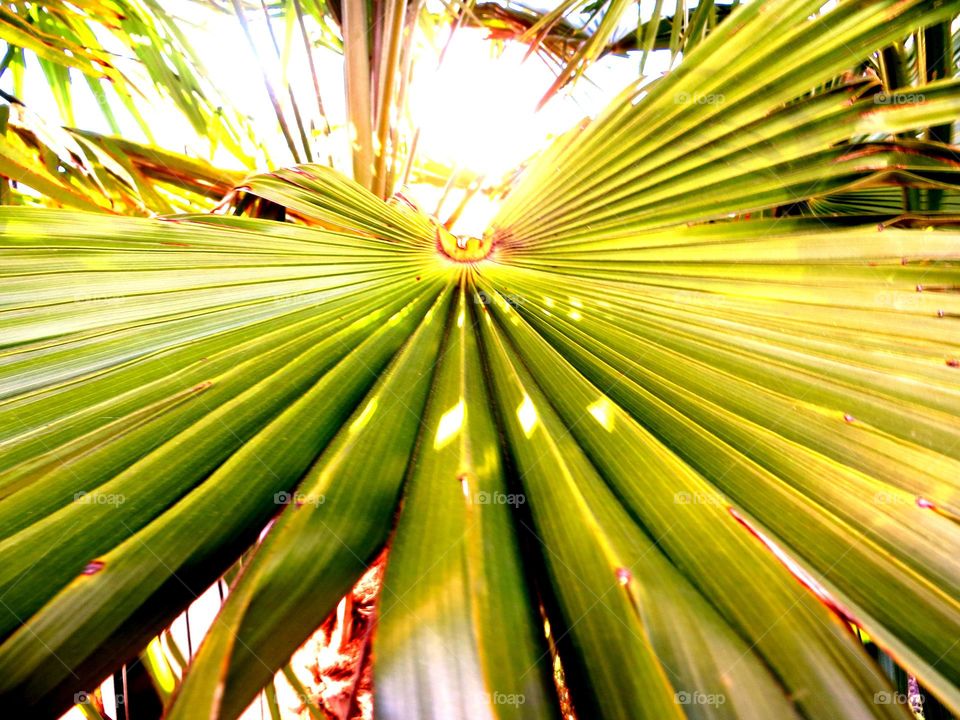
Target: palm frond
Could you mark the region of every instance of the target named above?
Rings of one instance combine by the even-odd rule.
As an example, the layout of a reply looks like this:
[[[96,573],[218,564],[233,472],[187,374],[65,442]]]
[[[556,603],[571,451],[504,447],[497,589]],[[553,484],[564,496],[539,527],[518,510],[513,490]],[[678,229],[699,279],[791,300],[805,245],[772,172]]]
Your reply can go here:
[[[209,209],[243,180],[243,173],[216,168],[201,160],[124,139],[71,128],[51,127],[18,103],[0,106],[5,121],[0,139],[0,176],[40,193],[46,202],[65,207],[133,215],[159,214]],[[24,193],[20,192],[11,195],[7,203],[27,204],[38,201],[35,196]]]
[[[560,675],[581,718],[909,718],[909,712],[853,628],[861,629],[954,711],[960,710],[960,461],[959,222],[942,211],[905,222],[780,212],[788,204],[808,211],[845,194],[915,187],[956,191],[954,149],[917,136],[957,115],[960,87],[948,77],[923,84],[912,101],[878,92],[875,78],[824,86],[912,31],[947,21],[955,8],[919,0],[841,1],[825,10],[819,0],[764,0],[744,5],[700,39],[670,76],[626,91],[603,115],[563,137],[525,172],[483,241],[452,237],[401,198],[383,202],[376,186],[310,164],[247,179],[223,207],[238,213],[135,218],[26,207],[0,207],[0,639],[0,699],[15,715],[52,716],[146,646],[198,594],[247,555],[214,624],[168,702],[167,718],[236,718],[386,548],[386,563],[373,658],[377,714],[383,717],[556,717],[568,706],[554,683]],[[242,216],[253,202],[297,223]]]
[[[69,71],[73,69],[84,75],[113,129],[118,132],[109,98],[113,97],[131,111],[149,139],[151,130],[137,108],[136,100],[143,92],[124,69],[115,52],[103,44],[104,35],[108,35],[135,58],[154,85],[188,120],[197,134],[221,144],[237,157],[249,161],[241,139],[242,120],[221,109],[223,104],[205,77],[206,72],[180,27],[181,22],[153,0],[142,2],[87,0],[77,3],[45,0],[41,2],[12,2],[0,9],[0,39],[6,43],[7,56],[23,58],[23,52],[30,53],[38,60],[58,103],[64,124],[74,125],[71,77]],[[29,98],[21,95],[18,100],[29,102]]]

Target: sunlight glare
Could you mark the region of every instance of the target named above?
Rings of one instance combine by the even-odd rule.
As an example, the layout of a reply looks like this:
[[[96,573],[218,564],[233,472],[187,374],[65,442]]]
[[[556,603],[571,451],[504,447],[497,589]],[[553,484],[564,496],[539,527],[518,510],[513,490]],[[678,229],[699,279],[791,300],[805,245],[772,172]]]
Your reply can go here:
[[[553,80],[549,70],[536,56],[523,61],[528,47],[515,43],[506,43],[501,54],[480,29],[460,28],[441,65],[432,69],[433,57],[421,59],[411,91],[411,111],[415,126],[421,129],[420,150],[423,156],[451,166],[455,164],[494,180],[511,170],[544,145],[550,135],[559,134],[583,114],[560,103],[551,103],[540,112],[536,113],[536,105],[543,91]]]
[[[373,415],[378,405],[378,398],[374,396],[367,404],[350,426],[350,432],[355,433],[362,429],[369,421]]]
[[[538,414],[531,398],[525,394],[523,400],[517,409],[517,416],[525,435],[530,438],[539,420]]]
[[[615,411],[612,403],[606,396],[602,396],[586,408],[598,423],[609,432],[613,432],[615,421]]]
[[[449,443],[460,431],[463,425],[465,416],[465,404],[462,397],[457,404],[443,414],[438,425],[434,443],[434,449],[439,450]]]

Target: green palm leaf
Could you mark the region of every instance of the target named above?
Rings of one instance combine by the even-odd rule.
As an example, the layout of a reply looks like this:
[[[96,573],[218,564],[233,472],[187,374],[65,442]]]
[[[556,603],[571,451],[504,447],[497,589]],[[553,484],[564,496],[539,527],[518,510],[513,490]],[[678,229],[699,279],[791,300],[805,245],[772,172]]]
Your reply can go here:
[[[205,78],[206,72],[182,30],[183,21],[173,16],[153,0],[130,2],[123,0],[85,0],[75,3],[51,0],[40,3],[15,1],[0,7],[0,41],[4,41],[8,55],[18,54],[22,66],[24,51],[35,57],[43,70],[56,100],[64,123],[73,126],[73,94],[69,70],[74,69],[83,74],[114,132],[119,132],[108,97],[115,97],[131,112],[146,135],[151,138],[150,126],[141,115],[134,99],[144,92],[125,74],[117,52],[118,46],[136,59],[154,85],[190,123],[198,135],[209,137],[216,144],[220,143],[245,164],[250,162],[241,140],[242,120],[231,118],[221,107],[215,90]]]
[[[123,139],[81,130],[49,127],[19,103],[0,106],[0,125],[4,126],[4,134],[0,138],[0,173],[9,180],[25,185],[42,194],[48,203],[81,209],[135,215],[144,215],[210,208],[242,180],[243,173],[215,168],[208,163],[171,152]],[[37,199],[24,193],[11,193],[9,204],[29,204]]]
[[[953,9],[931,2],[840,2],[824,13],[816,1],[772,0],[744,5],[700,40],[674,73],[648,86],[631,88],[599,118],[547,151],[508,198],[488,237],[464,250],[431,219],[315,165],[249,178],[233,198],[239,212],[256,199],[281,207],[300,224],[234,216],[173,215],[155,220],[17,207],[0,209],[0,696],[17,713],[50,717],[148,644],[195,597],[249,551],[229,595],[167,709],[168,718],[237,717],[386,547],[388,554],[373,656],[377,712],[385,717],[557,717],[563,712],[554,681],[561,671],[581,718],[909,718],[850,626],[861,627],[951,708],[960,710],[960,550],[959,233],[947,222],[912,230],[848,217],[770,217],[787,203],[811,208],[847,193],[915,183],[952,191],[956,167],[950,147],[892,136],[950,121],[960,106],[960,85],[948,79],[922,86],[919,103],[875,96],[869,81],[804,94],[909,31],[947,20]]]

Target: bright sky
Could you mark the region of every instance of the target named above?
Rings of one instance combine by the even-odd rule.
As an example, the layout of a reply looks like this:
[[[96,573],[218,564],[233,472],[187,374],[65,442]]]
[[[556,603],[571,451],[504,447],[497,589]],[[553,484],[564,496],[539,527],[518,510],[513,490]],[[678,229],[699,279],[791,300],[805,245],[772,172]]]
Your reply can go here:
[[[564,91],[538,113],[534,106],[555,76],[537,56],[525,57],[527,47],[509,43],[502,51],[486,39],[484,29],[460,28],[440,68],[436,63],[437,51],[418,58],[411,93],[413,120],[421,128],[418,156],[485,176],[491,183],[500,179],[553,137],[601,108],[618,91],[636,77],[638,57],[603,57],[574,88]],[[242,113],[252,118],[258,141],[265,145],[275,165],[292,163],[262,81],[260,68],[238,23],[228,15],[213,12],[189,0],[165,0],[165,6],[174,8],[216,88]],[[158,119],[151,127],[158,145],[204,157],[209,151],[177,113],[166,112],[160,100],[146,117]],[[341,56],[321,48],[315,52],[325,110],[335,126],[343,123],[345,115]],[[298,91],[298,101],[304,114],[315,108],[310,75],[302,46],[295,41],[288,63],[289,81]],[[53,119],[60,115],[38,67],[29,67],[26,83],[28,107],[42,118]],[[106,133],[110,131],[85,83],[78,77],[74,85],[77,126]],[[274,79],[282,74],[262,14],[250,13],[248,17],[263,62]],[[483,197],[476,197],[455,230],[473,234],[481,233],[492,211]],[[442,188],[420,186],[408,191],[429,213],[435,210]],[[341,129],[322,155],[332,151],[337,167],[345,171],[350,165]],[[118,113],[126,137],[141,141],[147,140],[121,107]],[[238,162],[223,150],[212,158],[219,165],[238,168]],[[648,64],[648,71],[665,71],[667,62],[657,52]],[[448,197],[442,213],[448,215],[461,200],[458,190]],[[283,42],[284,22],[274,21],[274,30]],[[0,88],[11,92],[9,72],[0,81]],[[435,39],[438,46],[447,41],[445,29]],[[287,104],[286,94],[281,86],[282,101]]]

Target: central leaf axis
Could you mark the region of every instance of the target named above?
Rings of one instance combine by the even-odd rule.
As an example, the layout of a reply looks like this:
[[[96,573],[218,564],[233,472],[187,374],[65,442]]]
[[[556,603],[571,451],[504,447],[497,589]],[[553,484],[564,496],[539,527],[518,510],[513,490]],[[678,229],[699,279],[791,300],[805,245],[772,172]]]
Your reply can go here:
[[[486,258],[490,255],[492,248],[492,237],[479,238],[470,236],[456,236],[445,229],[437,227],[436,244],[437,250],[451,260],[458,262],[468,263],[477,262]]]

